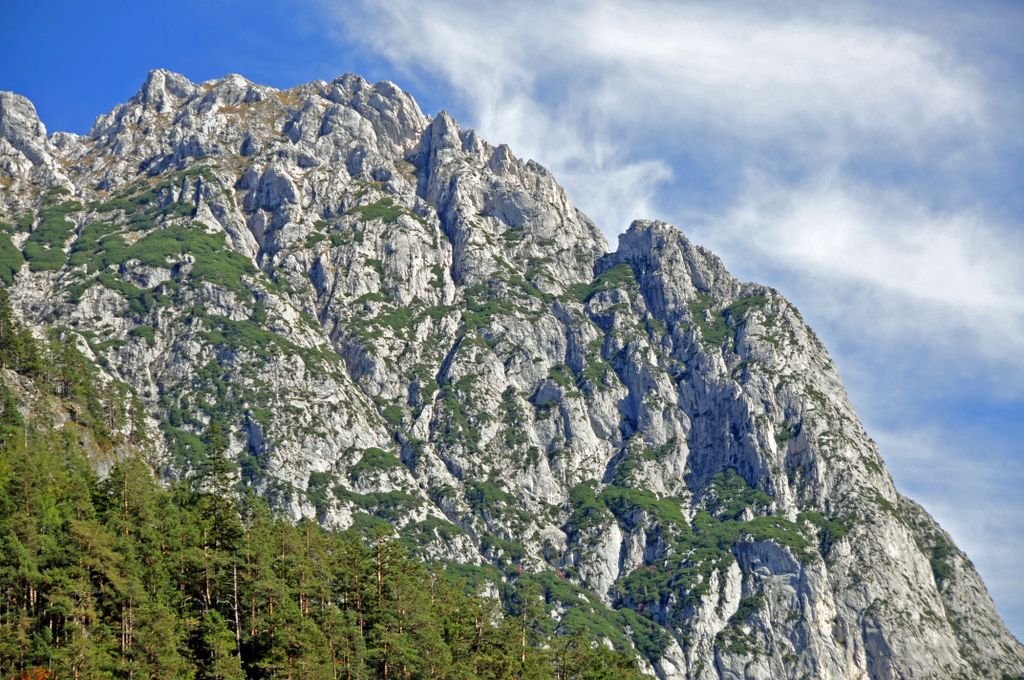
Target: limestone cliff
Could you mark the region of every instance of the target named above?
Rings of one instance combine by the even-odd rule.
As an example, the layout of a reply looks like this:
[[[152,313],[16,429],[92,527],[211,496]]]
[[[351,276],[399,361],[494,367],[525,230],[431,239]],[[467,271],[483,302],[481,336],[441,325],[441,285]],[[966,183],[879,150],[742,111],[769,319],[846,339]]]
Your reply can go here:
[[[153,456],[168,476],[196,474],[205,457],[201,434],[213,419],[229,432],[240,483],[253,486],[284,513],[340,528],[389,522],[425,558],[479,566],[491,580],[536,571],[551,581],[547,605],[555,618],[584,617],[595,630],[635,646],[647,670],[661,678],[997,678],[1024,674],[1024,649],[1006,630],[971,563],[923,509],[900,495],[849,401],[827,351],[793,306],[772,289],[735,280],[718,259],[663,222],[636,221],[613,250],[544,168],[487,143],[443,113],[428,118],[400,88],[350,75],[280,91],[233,76],[197,84],[167,71],[153,71],[135,97],[99,118],[88,135],[47,134],[29,101],[0,92],[0,275],[26,320],[67,329],[104,371],[134,387],[163,431]]]

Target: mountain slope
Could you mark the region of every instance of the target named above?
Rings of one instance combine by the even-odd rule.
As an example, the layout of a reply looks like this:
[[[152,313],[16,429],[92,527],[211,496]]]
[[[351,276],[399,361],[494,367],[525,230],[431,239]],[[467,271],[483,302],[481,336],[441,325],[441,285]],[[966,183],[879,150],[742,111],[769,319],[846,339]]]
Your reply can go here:
[[[377,534],[369,545],[358,532],[328,532],[309,520],[296,524],[274,517],[251,492],[232,499],[222,439],[214,429],[207,433],[209,461],[201,487],[185,482],[163,487],[139,454],[150,431],[123,386],[107,381],[75,350],[74,340],[37,342],[13,317],[4,289],[0,289],[0,545],[0,676],[6,678],[154,678],[238,680],[288,677],[316,680],[431,677],[458,680],[499,680],[511,676],[640,679],[634,653],[589,646],[585,631],[558,631],[544,615],[524,578],[503,591],[511,616],[501,617],[494,598],[469,592],[458,576],[408,560],[400,542]],[[93,466],[110,462],[100,480]]]
[[[443,113],[430,119],[397,87],[349,76],[279,91],[233,76],[197,85],[174,73],[153,71],[136,97],[98,119],[89,135],[46,134],[29,101],[0,94],[0,256],[13,299],[31,322],[68,328],[101,366],[136,390],[166,435],[155,455],[169,477],[201,471],[207,454],[200,436],[214,421],[228,435],[239,478],[293,517],[316,517],[327,527],[393,525],[425,558],[481,565],[492,580],[539,574],[553,615],[624,632],[660,678],[876,677],[998,677],[1024,673],[1024,649],[1005,629],[971,563],[922,509],[900,496],[847,398],[831,358],[796,310],[775,290],[735,280],[716,257],[664,222],[637,221],[622,235],[614,252],[543,167],[488,144]]]

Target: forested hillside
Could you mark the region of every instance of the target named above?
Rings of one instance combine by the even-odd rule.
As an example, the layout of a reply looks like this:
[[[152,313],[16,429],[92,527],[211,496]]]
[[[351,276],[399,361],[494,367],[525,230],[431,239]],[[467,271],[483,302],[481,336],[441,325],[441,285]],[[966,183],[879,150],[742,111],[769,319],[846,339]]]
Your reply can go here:
[[[145,461],[144,427],[125,386],[105,384],[71,341],[38,342],[12,316],[6,292],[0,288],[0,401],[0,677],[5,678],[532,678],[622,678],[636,675],[634,659],[591,642],[591,635],[570,621],[556,630],[545,609],[554,585],[533,577],[513,578],[498,598],[472,594],[471,569],[456,575],[407,558],[402,544],[377,524],[370,531],[329,532],[310,521],[294,524],[275,518],[260,497],[231,488],[224,456],[212,456],[201,487],[189,482],[161,484]],[[203,438],[208,451],[224,450],[223,437],[212,427]],[[95,464],[114,462],[105,479],[94,474]]]

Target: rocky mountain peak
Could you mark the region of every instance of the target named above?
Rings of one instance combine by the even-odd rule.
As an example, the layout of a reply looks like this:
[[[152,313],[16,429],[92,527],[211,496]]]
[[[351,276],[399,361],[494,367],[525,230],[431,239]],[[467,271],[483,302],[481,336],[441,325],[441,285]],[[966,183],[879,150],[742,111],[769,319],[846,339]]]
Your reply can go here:
[[[196,85],[184,76],[164,69],[154,69],[149,72],[145,81],[137,94],[133,97],[133,101],[158,114],[174,111],[181,100],[191,97],[196,92]],[[222,82],[240,83],[249,83],[239,75],[233,74],[224,78]]]
[[[26,177],[38,170],[44,171],[52,168],[54,163],[45,127],[30,100],[18,94],[0,91],[0,169],[10,178]]]
[[[633,222],[627,231],[620,235],[618,249],[609,259],[609,263],[628,262],[646,283],[645,289],[654,293],[648,300],[655,310],[664,314],[683,310],[701,294],[724,300],[731,300],[739,295],[742,286],[727,271],[718,257],[705,249],[694,245],[675,227],[657,220],[639,220]]]
[[[430,119],[397,85],[348,75],[280,91],[234,76],[198,83],[158,69],[132,99],[99,118],[88,136],[47,135],[29,102],[0,94],[0,275],[21,315],[35,325],[61,327],[110,380],[123,381],[140,398],[152,423],[153,459],[167,477],[201,478],[211,459],[210,430],[224,433],[235,484],[257,491],[285,516],[314,518],[328,528],[392,529],[423,559],[463,565],[485,583],[502,584],[530,574],[544,585],[544,607],[562,625],[584,620],[596,638],[637,652],[644,669],[661,678],[828,678],[991,677],[1024,672],[1024,650],[1005,629],[971,563],[923,510],[899,494],[853,408],[825,348],[792,305],[773,289],[736,280],[717,257],[662,221],[638,220],[620,237],[615,252],[544,167],[487,142],[443,112]]]

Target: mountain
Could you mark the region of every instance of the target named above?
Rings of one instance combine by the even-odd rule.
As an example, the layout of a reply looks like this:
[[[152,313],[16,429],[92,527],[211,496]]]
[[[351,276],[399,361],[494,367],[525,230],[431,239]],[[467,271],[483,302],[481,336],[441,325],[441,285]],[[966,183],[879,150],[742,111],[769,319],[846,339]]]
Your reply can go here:
[[[1024,675],[1024,648],[1008,633],[971,562],[923,509],[897,492],[876,446],[861,425],[826,349],[791,304],[773,289],[735,280],[717,257],[662,221],[635,221],[611,252],[597,226],[573,206],[550,172],[486,142],[442,112],[431,119],[396,85],[348,76],[280,91],[233,76],[197,84],[168,71],[153,71],[135,97],[98,119],[88,135],[47,134],[30,101],[8,92],[0,95],[0,274],[21,317],[40,328],[61,328],[109,378],[124,382],[141,400],[156,436],[152,459],[168,480],[200,478],[208,466],[211,428],[223,433],[238,488],[253,488],[286,517],[315,518],[326,528],[394,529],[425,561],[457,563],[493,584],[536,578],[551,616],[613,646],[635,648],[644,669],[660,678],[998,678]]]

